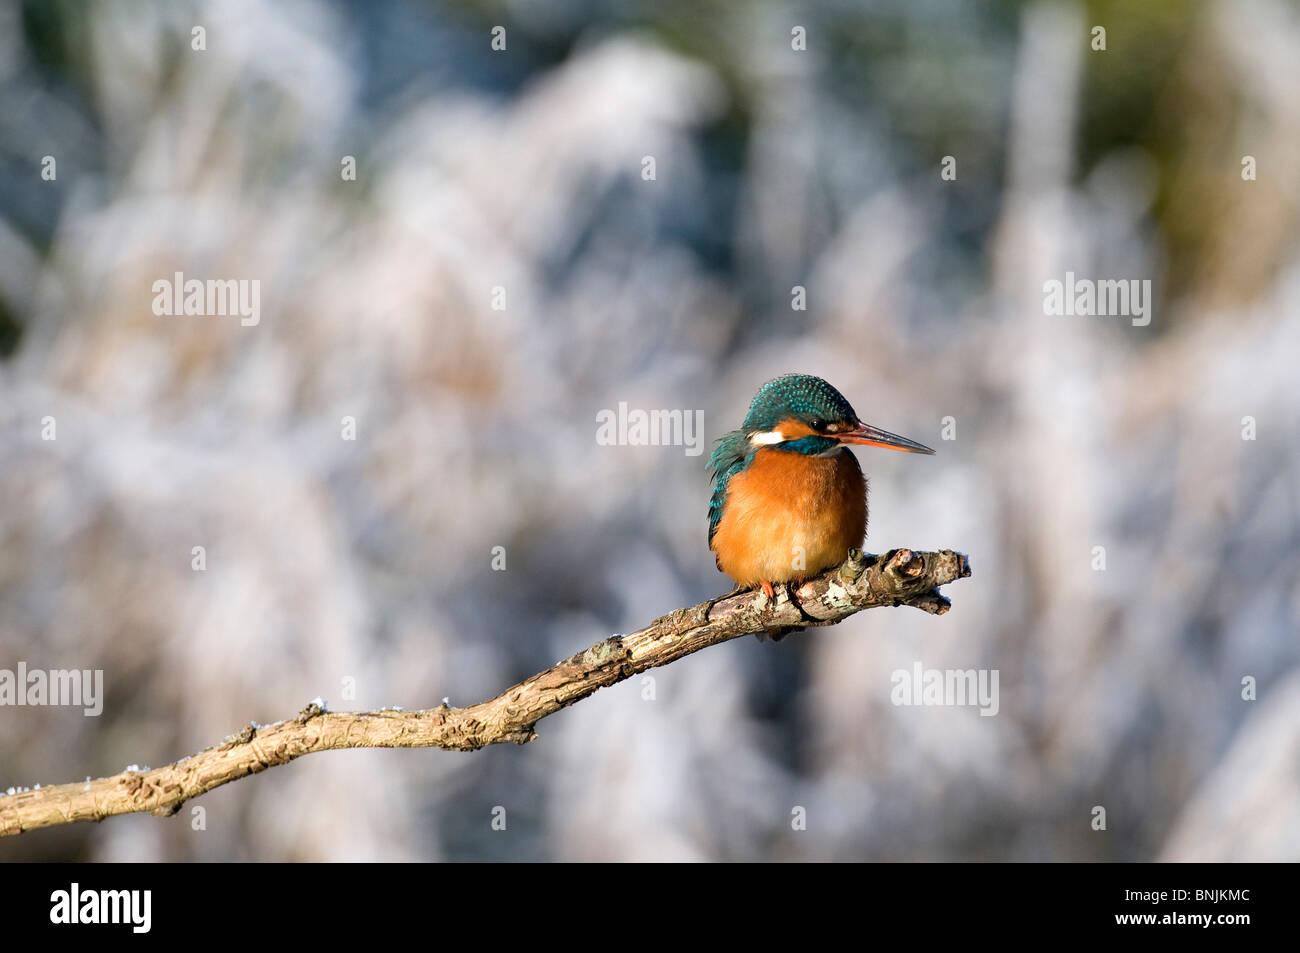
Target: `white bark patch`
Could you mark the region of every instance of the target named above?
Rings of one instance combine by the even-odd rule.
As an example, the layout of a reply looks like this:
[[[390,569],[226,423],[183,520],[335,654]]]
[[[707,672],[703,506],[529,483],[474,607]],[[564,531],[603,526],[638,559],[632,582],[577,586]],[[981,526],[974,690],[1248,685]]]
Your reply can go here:
[[[851,606],[851,598],[848,590],[837,582],[831,581],[828,586],[825,598],[828,604],[836,609],[842,609]]]

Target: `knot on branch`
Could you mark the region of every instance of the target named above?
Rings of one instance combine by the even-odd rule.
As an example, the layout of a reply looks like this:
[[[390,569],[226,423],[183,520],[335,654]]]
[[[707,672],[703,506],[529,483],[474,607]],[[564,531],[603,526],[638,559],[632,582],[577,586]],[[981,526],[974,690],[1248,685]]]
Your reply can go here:
[[[630,655],[630,651],[624,645],[621,636],[613,636],[594,645],[569,660],[571,664],[592,668],[602,667],[611,662],[624,660]]]
[[[296,715],[295,721],[300,724],[305,724],[310,720],[326,713],[326,708],[324,702],[318,698],[311,702]]]
[[[855,548],[850,550],[848,557],[839,567],[837,573],[843,581],[852,583],[857,581],[870,565],[874,558],[866,555],[862,550]]]
[[[227,736],[224,740],[224,749],[228,749],[241,744],[247,744],[255,737],[258,727],[255,723],[251,723],[235,734]]]

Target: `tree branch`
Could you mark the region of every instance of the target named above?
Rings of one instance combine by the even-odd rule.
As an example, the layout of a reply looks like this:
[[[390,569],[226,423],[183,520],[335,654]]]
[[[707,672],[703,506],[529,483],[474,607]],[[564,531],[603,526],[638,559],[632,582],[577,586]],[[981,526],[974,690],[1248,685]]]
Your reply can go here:
[[[154,770],[133,770],[87,782],[51,786],[0,796],[0,837],[28,830],[137,812],[168,816],[177,812],[185,802],[219,786],[316,751],[376,747],[436,747],[466,751],[501,742],[527,743],[535,739],[537,721],[606,687],[651,668],[667,664],[706,647],[746,635],[834,624],[861,610],[874,607],[907,605],[941,615],[951,606],[936,588],[971,574],[966,556],[951,551],[915,552],[901,548],[877,557],[854,551],[844,564],[804,583],[795,592],[795,602],[781,589],[773,601],[756,591],[744,591],[670,613],[637,632],[606,639],[516,685],[491,700],[465,708],[440,707],[422,711],[327,712],[314,702],[292,719],[267,726],[250,725],[219,745]]]

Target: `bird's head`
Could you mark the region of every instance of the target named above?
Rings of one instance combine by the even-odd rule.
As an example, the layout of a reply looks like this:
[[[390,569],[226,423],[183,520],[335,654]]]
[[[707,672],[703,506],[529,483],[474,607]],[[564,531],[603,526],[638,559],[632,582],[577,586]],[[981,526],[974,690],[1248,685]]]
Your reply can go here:
[[[848,402],[839,391],[821,378],[809,375],[789,374],[763,384],[754,399],[742,428],[749,444],[814,455],[832,452],[847,444],[868,445],[916,453],[933,454],[934,450],[911,440],[862,423]]]

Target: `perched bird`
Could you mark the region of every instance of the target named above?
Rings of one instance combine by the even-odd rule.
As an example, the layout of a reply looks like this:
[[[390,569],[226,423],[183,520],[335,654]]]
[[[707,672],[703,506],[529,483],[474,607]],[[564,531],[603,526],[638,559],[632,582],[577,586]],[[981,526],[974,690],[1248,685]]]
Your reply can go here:
[[[847,400],[832,385],[815,376],[789,374],[765,383],[758,391],[741,428],[720,438],[708,461],[715,480],[709,511],[709,542],[719,569],[733,578],[740,589],[761,585],[769,599],[776,594],[772,584],[800,582],[844,561],[851,549],[863,546],[867,520],[867,485],[858,461],[845,445],[858,444],[928,454],[936,452],[916,442],[862,423]]]

